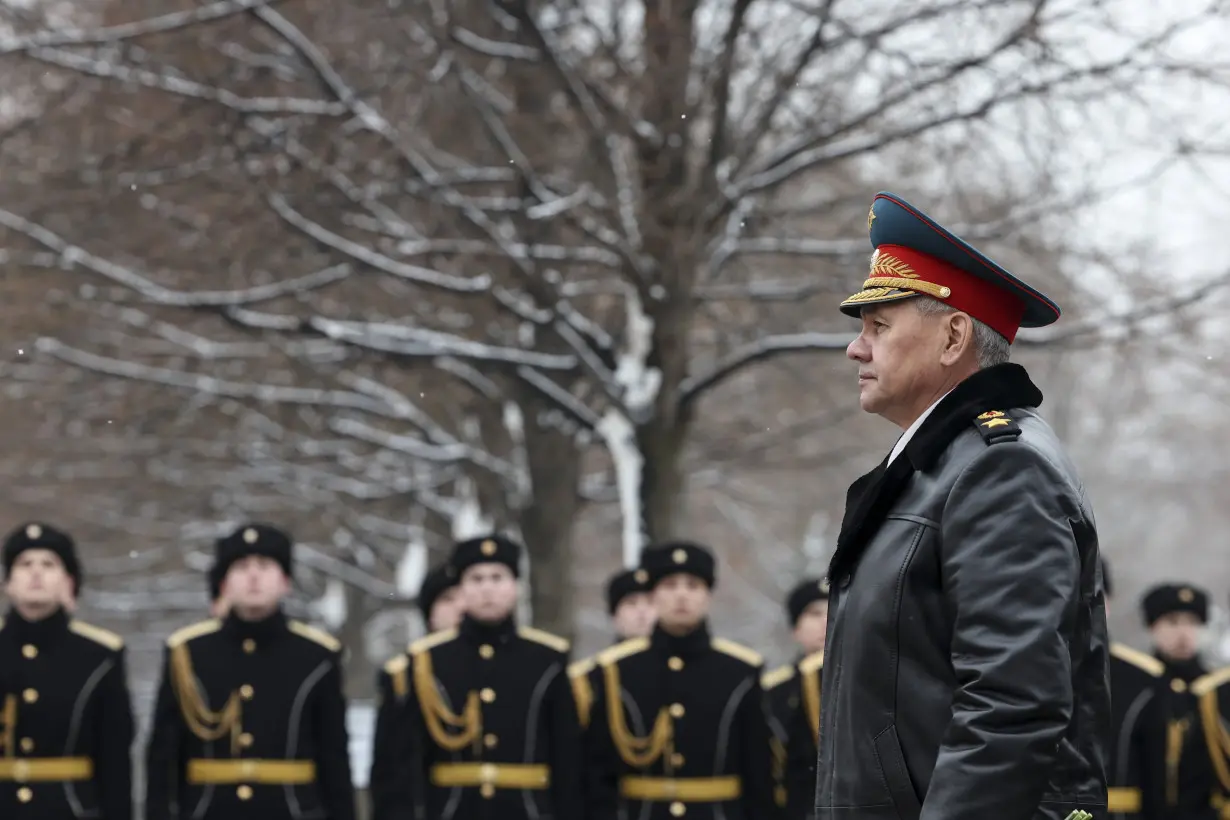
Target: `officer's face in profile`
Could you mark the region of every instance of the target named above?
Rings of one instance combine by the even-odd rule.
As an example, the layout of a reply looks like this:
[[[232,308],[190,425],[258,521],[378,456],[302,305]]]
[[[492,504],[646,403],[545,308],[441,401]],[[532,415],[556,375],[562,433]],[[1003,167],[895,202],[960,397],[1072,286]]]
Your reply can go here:
[[[1163,658],[1174,661],[1186,661],[1196,657],[1205,625],[1195,614],[1188,612],[1166,613],[1149,627],[1154,647]]]
[[[464,613],[464,604],[461,592],[458,587],[451,587],[440,594],[432,604],[429,621],[429,629],[434,632],[455,627],[459,624]]]
[[[796,641],[803,651],[808,654],[824,650],[828,613],[828,600],[817,600],[809,604],[800,615],[795,625],[793,634]]]
[[[657,615],[657,619],[664,629],[673,633],[689,631],[699,625],[709,612],[711,597],[711,592],[708,586],[701,578],[685,573],[675,573],[660,580],[653,590],[652,598]]]
[[[6,595],[23,617],[43,617],[64,606],[69,601],[75,602],[73,582],[62,561],[53,551],[45,549],[27,549],[18,554],[8,575],[5,587]]]
[[[517,580],[509,567],[498,563],[479,563],[468,568],[462,573],[460,588],[465,612],[478,621],[489,623],[500,622],[510,616],[516,604],[518,589]]]
[[[859,406],[866,412],[877,414],[905,429],[945,392],[954,377],[953,369],[972,358],[972,323],[965,313],[923,314],[915,305],[921,297],[911,297],[899,301],[867,306],[862,309],[862,331],[847,348],[847,356],[858,363]]]
[[[235,561],[229,568],[225,577],[222,597],[239,616],[250,619],[262,617],[272,612],[290,590],[290,581],[279,563],[265,556],[251,555]]]
[[[624,596],[617,605],[613,618],[616,634],[622,638],[647,637],[653,630],[657,615],[650,593],[638,592]]]

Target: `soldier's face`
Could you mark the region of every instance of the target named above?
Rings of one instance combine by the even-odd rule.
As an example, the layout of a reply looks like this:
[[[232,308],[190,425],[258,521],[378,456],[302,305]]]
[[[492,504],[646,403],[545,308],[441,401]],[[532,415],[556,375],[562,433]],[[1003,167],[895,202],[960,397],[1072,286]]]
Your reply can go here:
[[[1205,624],[1194,614],[1189,612],[1178,612],[1165,614],[1149,628],[1153,643],[1160,655],[1169,660],[1176,661],[1184,661],[1192,659],[1198,652]]]
[[[622,638],[647,637],[652,632],[657,617],[657,613],[650,594],[645,592],[638,592],[627,595],[621,599],[616,608],[613,618],[616,634]]]
[[[72,578],[67,572],[62,561],[53,551],[45,549],[27,549],[18,554],[6,580],[5,591],[10,601],[21,611],[46,612],[65,605],[69,600],[74,600]]]
[[[794,628],[794,638],[803,651],[808,654],[824,650],[828,613],[828,600],[817,600],[808,605],[800,615]]]
[[[517,580],[508,566],[496,563],[480,563],[467,568],[462,574],[460,588],[465,612],[478,621],[493,623],[501,621],[511,615],[516,603],[518,591]]]
[[[862,308],[862,331],[847,348],[847,357],[858,363],[859,402],[863,410],[886,418],[905,429],[945,391],[949,377],[945,371],[952,354],[950,346],[952,340],[946,324],[962,314],[922,314],[914,304],[916,297]]]
[[[440,594],[432,604],[429,627],[433,632],[456,627],[460,622],[464,613],[464,604],[461,592],[458,587],[451,587]]]
[[[667,630],[689,629],[696,627],[708,615],[711,599],[711,592],[708,586],[701,578],[685,573],[675,573],[660,580],[651,593],[658,620]]]
[[[253,555],[235,561],[229,568],[224,580],[222,597],[232,607],[244,612],[259,613],[274,609],[290,590],[290,582],[279,563],[268,557]]]

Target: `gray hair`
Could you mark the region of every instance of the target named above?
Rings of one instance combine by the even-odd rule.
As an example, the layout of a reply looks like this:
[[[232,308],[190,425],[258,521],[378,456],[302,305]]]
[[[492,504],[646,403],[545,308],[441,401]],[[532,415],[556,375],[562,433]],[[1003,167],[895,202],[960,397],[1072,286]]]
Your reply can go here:
[[[1010,344],[1006,338],[981,321],[971,317],[973,329],[973,344],[979,366],[983,369],[1008,362],[1010,357]],[[955,308],[929,296],[920,295],[911,299],[920,313],[924,315],[939,315],[957,312]]]

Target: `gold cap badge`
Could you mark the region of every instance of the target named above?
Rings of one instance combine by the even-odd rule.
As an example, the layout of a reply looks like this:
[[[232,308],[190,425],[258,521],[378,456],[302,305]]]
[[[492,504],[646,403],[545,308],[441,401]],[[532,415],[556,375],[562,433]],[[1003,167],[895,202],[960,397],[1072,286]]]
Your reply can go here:
[[[32,540],[40,538],[43,532],[41,526],[34,524],[30,524],[25,531],[26,537]]]
[[[253,545],[257,543],[259,536],[258,532],[253,528],[248,528],[244,530],[242,537],[244,542],[250,545]]]
[[[823,594],[828,594],[830,591],[830,587],[829,583],[827,579],[823,579],[818,584],[820,592]]]
[[[496,555],[497,550],[497,544],[492,540],[488,539],[481,543],[480,550],[483,555],[488,557]]]
[[[680,548],[673,551],[672,556],[672,560],[677,564],[685,564],[687,560],[687,554],[685,550]]]
[[[648,574],[646,570],[642,569],[637,569],[634,574],[634,580],[638,583],[642,584],[647,583],[648,579]]]
[[[1178,595],[1179,600],[1185,603],[1189,603],[1193,601],[1195,597],[1194,592],[1189,588],[1185,587],[1179,590]]]

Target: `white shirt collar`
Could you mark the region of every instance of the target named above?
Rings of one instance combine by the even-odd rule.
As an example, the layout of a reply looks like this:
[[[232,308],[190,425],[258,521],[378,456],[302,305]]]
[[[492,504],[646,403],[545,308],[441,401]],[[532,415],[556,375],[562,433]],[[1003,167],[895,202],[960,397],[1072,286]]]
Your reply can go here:
[[[888,462],[890,464],[898,457],[925,420],[935,408],[949,393],[945,393],[934,402],[916,419],[896,442],[890,454]]]

